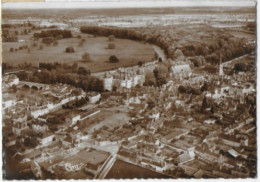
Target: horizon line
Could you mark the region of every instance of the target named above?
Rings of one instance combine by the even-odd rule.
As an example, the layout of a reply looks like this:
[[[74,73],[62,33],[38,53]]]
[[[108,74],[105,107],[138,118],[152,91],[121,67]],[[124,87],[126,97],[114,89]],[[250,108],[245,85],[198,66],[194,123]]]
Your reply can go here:
[[[130,1],[102,1],[104,2],[98,1],[86,1],[88,2],[80,1],[75,2],[71,1],[60,1],[54,0],[56,1],[34,2],[14,2],[2,3],[2,10],[11,9],[115,9],[138,8],[163,8],[186,7],[256,7],[256,2],[252,0],[248,0],[244,1],[240,0],[235,1],[233,0],[229,1],[225,0],[216,1],[204,0],[192,0],[194,1],[187,0],[181,1],[173,0],[161,1],[163,0],[155,1],[148,0],[142,1],[134,1],[136,0]]]

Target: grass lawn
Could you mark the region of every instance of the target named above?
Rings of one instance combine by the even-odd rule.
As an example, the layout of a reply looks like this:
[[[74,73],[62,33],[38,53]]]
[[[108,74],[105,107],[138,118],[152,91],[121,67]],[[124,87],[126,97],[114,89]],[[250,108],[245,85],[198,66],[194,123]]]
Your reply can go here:
[[[151,45],[125,39],[115,39],[114,43],[116,45],[115,49],[107,49],[108,42],[107,37],[93,37],[86,34],[80,34],[82,38],[86,40],[82,47],[78,46],[81,39],[75,38],[71,38],[59,40],[57,46],[50,45],[50,46],[43,45],[43,49],[39,51],[39,45],[42,44],[40,38],[37,42],[38,46],[36,47],[32,47],[33,40],[31,40],[32,33],[29,35],[23,35],[19,36],[19,40],[25,40],[25,43],[17,42],[3,42],[3,61],[12,65],[16,65],[20,64],[24,62],[31,63],[35,65],[39,62],[56,62],[71,64],[77,62],[79,66],[82,66],[91,70],[91,72],[96,72],[108,70],[113,69],[120,67],[130,66],[135,65],[140,61],[149,61],[153,60],[154,55],[154,51]],[[89,62],[82,61],[82,56],[84,52],[89,52],[91,61]],[[115,55],[119,59],[119,63],[109,63],[108,60],[111,55]],[[65,53],[65,49],[70,46],[74,46],[75,53]],[[24,45],[28,45],[30,49],[29,53],[27,49],[19,50],[19,47]],[[18,51],[13,52],[9,52],[11,47],[18,49]]]

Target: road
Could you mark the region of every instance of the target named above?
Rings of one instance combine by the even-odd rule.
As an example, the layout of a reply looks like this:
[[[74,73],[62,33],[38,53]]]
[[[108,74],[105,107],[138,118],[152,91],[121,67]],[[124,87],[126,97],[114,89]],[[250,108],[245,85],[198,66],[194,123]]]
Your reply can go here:
[[[160,47],[153,45],[152,46],[154,50],[157,54],[158,56],[162,58],[162,60],[166,60],[166,57],[164,52]]]
[[[97,175],[96,179],[104,179],[114,164],[117,158],[117,156],[118,155],[114,154],[107,163],[101,172]]]

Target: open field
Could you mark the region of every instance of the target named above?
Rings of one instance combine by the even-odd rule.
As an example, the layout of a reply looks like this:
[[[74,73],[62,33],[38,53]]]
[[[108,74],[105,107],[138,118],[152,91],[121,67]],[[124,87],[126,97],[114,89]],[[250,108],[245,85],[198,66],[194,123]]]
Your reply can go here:
[[[131,179],[136,178],[140,179],[141,178],[145,179],[152,178],[169,178],[168,176],[160,174],[138,166],[125,162],[121,160],[116,160],[116,161],[113,166],[110,170],[105,178],[106,179]]]
[[[25,43],[13,42],[3,42],[3,62],[8,63],[12,65],[16,65],[20,64],[24,62],[31,63],[36,66],[40,62],[57,62],[71,64],[77,62],[79,66],[81,66],[91,70],[91,72],[95,72],[118,68],[118,67],[122,67],[136,65],[140,61],[151,61],[154,56],[154,51],[151,45],[138,42],[130,40],[122,39],[115,39],[114,43],[116,45],[115,49],[108,49],[107,46],[109,42],[106,37],[93,37],[86,34],[81,34],[82,40],[83,38],[86,40],[82,47],[79,47],[78,45],[81,39],[76,38],[72,38],[59,40],[57,46],[50,45],[50,46],[43,45],[43,49],[39,51],[39,45],[43,43],[38,43],[38,47],[32,47],[31,44],[36,41],[30,40],[30,35],[23,36],[19,36],[19,39],[25,40]],[[115,55],[119,59],[119,63],[109,63],[108,60],[111,55]],[[85,52],[89,53],[91,61],[88,62],[82,61],[82,56]],[[65,53],[65,49],[70,46],[74,46],[75,53]],[[24,45],[28,45],[30,49],[29,53],[27,49],[19,50],[19,47]],[[18,49],[18,51],[12,52],[9,51],[11,47]]]
[[[113,128],[121,126],[128,122],[129,118],[129,117],[125,111],[115,112],[118,110],[115,108],[111,108],[109,109],[101,109],[101,112],[92,117],[85,120],[80,123],[80,128],[87,131],[91,133],[95,130],[97,130],[104,126],[105,125],[112,129]],[[89,124],[92,123],[94,124]]]
[[[255,40],[256,39],[256,35],[252,32],[249,32],[241,30],[242,31],[238,30],[234,30],[230,29],[232,30],[227,30],[227,32],[236,37],[241,38],[245,38],[251,41]]]

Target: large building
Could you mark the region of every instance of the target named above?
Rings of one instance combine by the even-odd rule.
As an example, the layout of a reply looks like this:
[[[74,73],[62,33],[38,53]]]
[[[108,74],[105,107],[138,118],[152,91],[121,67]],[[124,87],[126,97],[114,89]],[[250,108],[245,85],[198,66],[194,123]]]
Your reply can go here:
[[[182,65],[177,65],[172,67],[172,70],[174,77],[183,77],[187,76],[191,73],[192,73],[191,69],[189,65],[190,64],[186,64]]]

